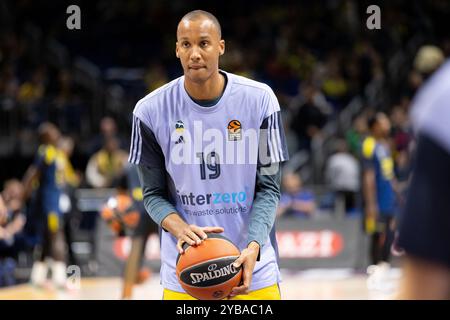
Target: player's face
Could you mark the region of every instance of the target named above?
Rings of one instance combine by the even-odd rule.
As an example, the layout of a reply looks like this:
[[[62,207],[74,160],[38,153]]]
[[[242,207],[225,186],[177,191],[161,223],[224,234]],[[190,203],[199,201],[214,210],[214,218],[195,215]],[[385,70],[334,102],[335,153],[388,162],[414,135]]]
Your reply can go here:
[[[203,83],[209,79],[218,69],[219,63],[219,56],[224,53],[225,43],[221,40],[216,26],[208,18],[202,18],[191,21],[182,20],[178,26],[177,34],[176,53],[181,62],[186,79],[198,83]]]
[[[390,134],[391,126],[389,118],[384,114],[379,114],[377,119],[380,135],[384,136],[388,136]]]
[[[59,130],[55,127],[51,127],[48,133],[49,143],[52,144],[56,145],[61,136]]]

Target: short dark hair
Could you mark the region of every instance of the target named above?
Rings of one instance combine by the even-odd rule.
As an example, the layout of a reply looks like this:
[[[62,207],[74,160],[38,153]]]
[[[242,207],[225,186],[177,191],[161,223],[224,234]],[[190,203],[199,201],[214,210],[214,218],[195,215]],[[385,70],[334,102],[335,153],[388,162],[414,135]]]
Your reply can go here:
[[[206,11],[202,10],[193,10],[183,16],[180,22],[183,20],[187,20],[189,21],[196,20],[202,17],[205,17],[211,21],[216,27],[218,31],[219,36],[221,39],[221,26],[217,18],[212,14]]]
[[[378,118],[376,114],[371,115],[368,119],[367,122],[367,124],[369,129],[372,130],[373,128],[377,122]]]
[[[370,130],[374,129],[373,128],[378,122],[380,118],[385,116],[387,115],[383,112],[376,112],[368,118],[367,123]]]
[[[51,130],[58,130],[58,128],[53,123],[49,122],[45,122],[41,124],[40,124],[38,128],[38,134],[40,142],[45,144],[49,143],[50,138],[50,134]]]

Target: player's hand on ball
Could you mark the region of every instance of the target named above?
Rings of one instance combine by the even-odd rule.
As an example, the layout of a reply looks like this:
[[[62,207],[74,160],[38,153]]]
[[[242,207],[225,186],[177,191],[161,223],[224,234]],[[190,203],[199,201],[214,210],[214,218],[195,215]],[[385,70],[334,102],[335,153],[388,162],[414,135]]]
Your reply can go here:
[[[207,233],[221,233],[225,230],[221,227],[200,227],[196,225],[187,225],[181,228],[177,236],[178,239],[177,244],[177,249],[180,254],[184,253],[183,247],[183,243],[186,243],[192,246],[201,244],[201,242],[207,238]]]
[[[237,260],[232,264],[236,268],[243,266],[243,280],[242,285],[233,288],[231,292],[230,297],[235,297],[233,296],[244,294],[248,294],[252,278],[253,271],[257,260],[260,248],[259,243],[252,241],[248,246],[248,247],[242,250],[241,254]]]

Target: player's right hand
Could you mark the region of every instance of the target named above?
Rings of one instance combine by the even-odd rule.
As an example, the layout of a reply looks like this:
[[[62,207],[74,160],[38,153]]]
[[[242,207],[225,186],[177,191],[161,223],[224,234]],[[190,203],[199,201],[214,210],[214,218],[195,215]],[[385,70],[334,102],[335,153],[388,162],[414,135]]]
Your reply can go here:
[[[207,238],[207,233],[221,233],[225,230],[221,227],[200,227],[196,225],[186,225],[180,230],[176,236],[178,240],[177,243],[177,249],[180,254],[184,254],[183,244],[186,243],[192,246],[201,244],[202,241]]]

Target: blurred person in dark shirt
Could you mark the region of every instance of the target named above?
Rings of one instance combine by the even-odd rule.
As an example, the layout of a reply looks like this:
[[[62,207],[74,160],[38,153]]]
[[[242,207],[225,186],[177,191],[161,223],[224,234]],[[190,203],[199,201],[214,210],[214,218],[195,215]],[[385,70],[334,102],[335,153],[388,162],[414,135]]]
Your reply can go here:
[[[302,181],[298,173],[286,173],[282,179],[282,192],[277,211],[277,216],[279,217],[283,216],[287,217],[308,218],[312,217],[314,214],[316,209],[315,196],[311,191],[303,189]]]
[[[18,253],[21,248],[21,233],[25,224],[26,218],[23,212],[23,195],[24,193],[23,186],[19,180],[15,179],[5,181],[4,188],[0,196],[0,198],[4,198],[4,214],[0,213],[0,287],[12,285],[16,283],[14,271],[17,263],[17,257]]]

